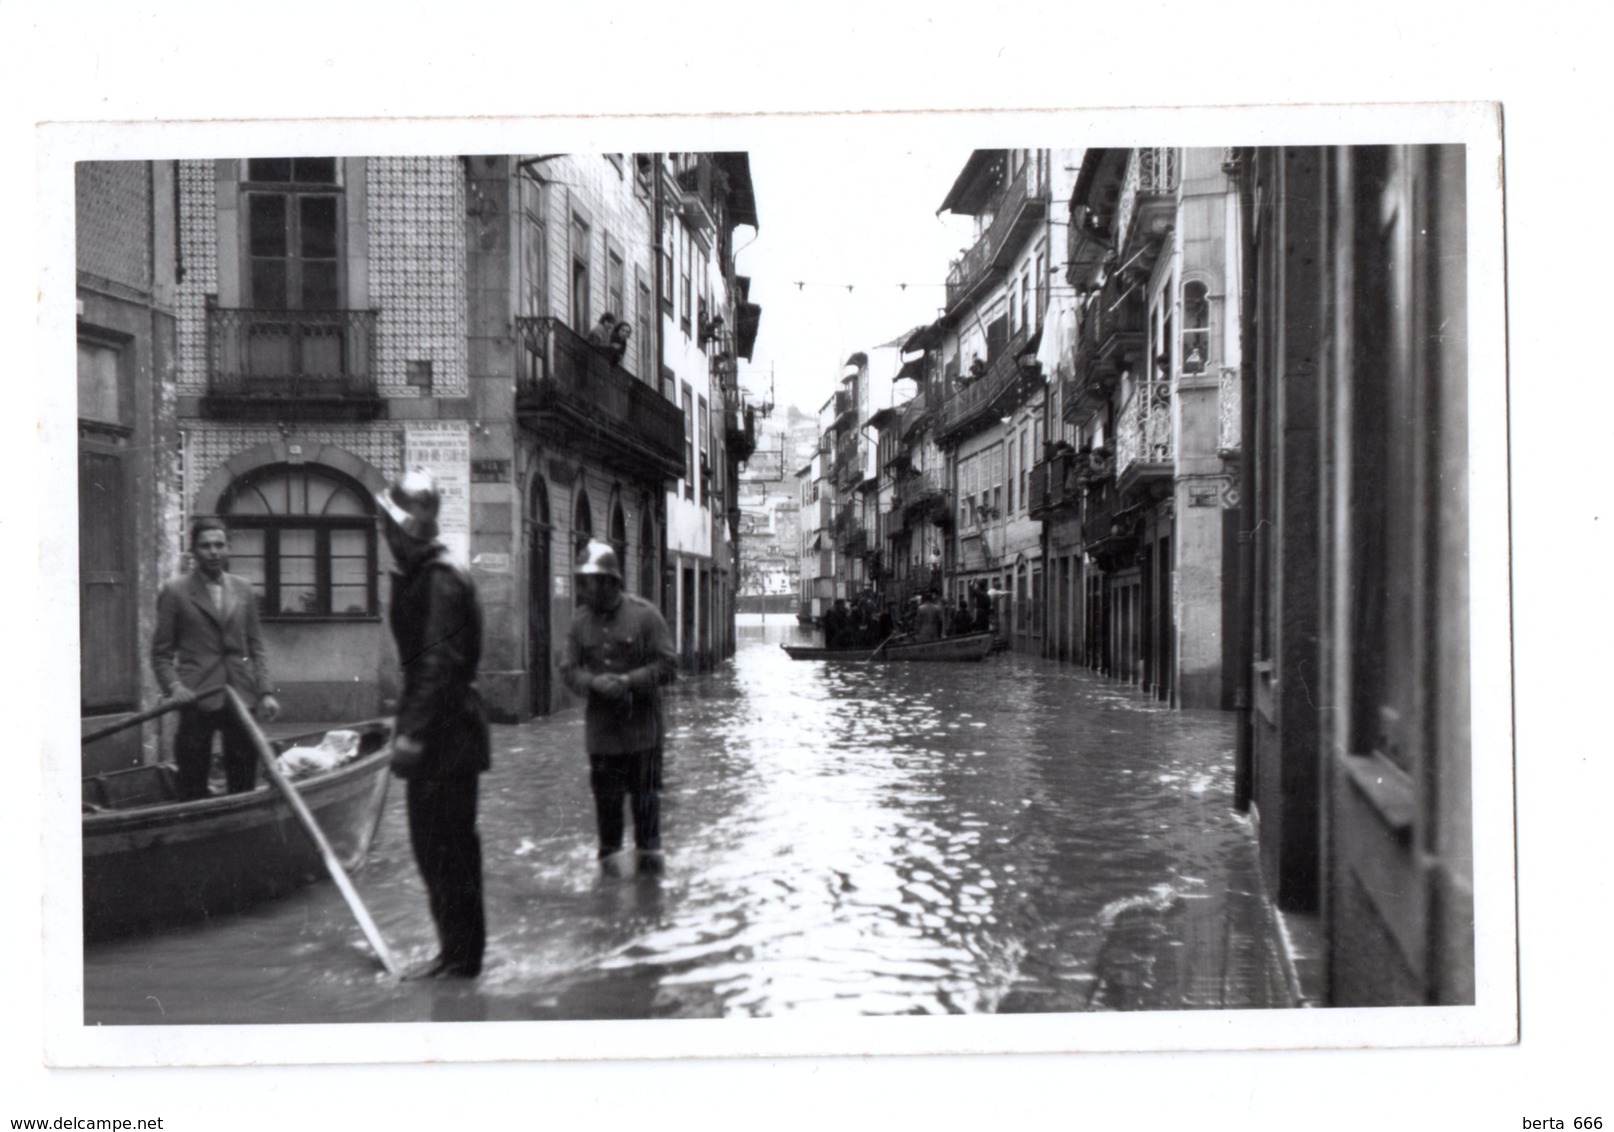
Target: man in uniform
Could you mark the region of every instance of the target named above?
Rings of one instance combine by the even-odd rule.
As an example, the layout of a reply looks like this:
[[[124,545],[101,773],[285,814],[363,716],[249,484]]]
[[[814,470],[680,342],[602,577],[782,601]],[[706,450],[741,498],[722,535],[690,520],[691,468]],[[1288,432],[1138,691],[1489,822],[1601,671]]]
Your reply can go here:
[[[579,603],[567,635],[560,673],[570,689],[586,700],[585,741],[596,808],[599,858],[606,872],[616,876],[624,832],[623,800],[631,800],[638,872],[655,876],[662,871],[659,798],[665,725],[660,688],[675,678],[677,656],[671,633],[658,610],[650,602],[624,592],[616,552],[606,543],[589,539],[575,568]]]
[[[214,734],[221,734],[228,793],[250,791],[256,783],[257,759],[255,748],[227,703],[224,688],[232,687],[267,721],[279,715],[260,631],[256,596],[249,580],[227,572],[228,534],[222,519],[198,518],[191,526],[192,570],[165,583],[160,592],[150,660],[158,683],[166,696],[183,704],[173,747],[181,800],[207,797]]]
[[[478,776],[491,766],[488,721],[475,683],[482,645],[482,616],[473,580],[449,558],[437,538],[440,495],[430,472],[416,468],[375,497],[383,513],[385,538],[395,563],[389,617],[403,677],[392,739],[394,772],[407,780],[407,812],[412,849],[426,888],[441,947],[436,960],[412,977],[475,978],[482,969],[485,937],[481,847],[477,829]]]

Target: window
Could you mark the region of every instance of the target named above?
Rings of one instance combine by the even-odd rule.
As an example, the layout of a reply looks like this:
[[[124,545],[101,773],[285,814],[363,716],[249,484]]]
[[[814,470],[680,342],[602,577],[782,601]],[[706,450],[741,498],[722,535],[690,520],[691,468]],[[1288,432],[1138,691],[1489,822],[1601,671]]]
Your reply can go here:
[[[608,242],[607,261],[607,310],[617,318],[625,320],[628,316],[625,295],[625,266],[621,253]]]
[[[1043,319],[1048,307],[1046,258],[1044,253],[1040,252],[1036,255],[1034,283],[1035,287],[1035,296],[1034,309],[1039,325]]]
[[[700,496],[703,507],[710,504],[710,483],[712,475],[710,460],[709,435],[709,412],[707,400],[704,396],[698,397],[698,429],[700,452]]]
[[[674,282],[675,274],[674,270],[675,262],[676,236],[672,235],[669,242],[658,249],[659,269],[661,273],[661,292],[660,301],[662,314],[670,317],[674,311],[675,293]]]
[[[522,176],[520,188],[522,211],[522,277],[520,291],[520,312],[526,316],[543,316],[549,313],[547,300],[548,246],[542,184],[529,176]]]
[[[691,332],[691,315],[692,285],[691,266],[693,258],[693,245],[691,237],[687,229],[679,228],[681,239],[679,303],[680,326],[687,338]]]
[[[1019,287],[1020,319],[1019,317],[1020,326],[1029,334],[1033,328],[1031,318],[1031,312],[1032,286],[1029,267],[1022,274]]]
[[[685,420],[685,477],[684,495],[687,500],[694,500],[695,492],[694,440],[695,432],[695,405],[693,392],[689,383],[681,383]]]
[[[1009,467],[1007,501],[1008,512],[1013,512],[1015,504],[1016,453],[1011,439],[1009,451]]]
[[[620,500],[613,502],[611,515],[609,540],[617,556],[618,568],[625,572],[628,564],[627,549],[626,518]]]
[[[654,352],[652,343],[651,300],[650,289],[636,273],[635,327],[638,340],[638,374],[645,382],[654,386]]]
[[[573,327],[581,334],[587,334],[591,324],[589,254],[589,226],[581,217],[574,215],[572,219],[571,238],[572,269],[571,274],[571,310]]]
[[[252,582],[262,617],[273,619],[316,618],[371,618],[378,613],[376,586],[377,533],[370,493],[354,480],[331,469],[314,466],[273,465],[241,476],[228,490],[218,509],[230,522],[230,569]]]
[[[247,162],[247,180],[244,187],[248,260],[246,286],[247,306],[263,310],[332,310],[341,308],[341,201],[335,157],[311,158],[252,159]]]
[[[573,539],[579,556],[585,550],[587,541],[593,534],[592,510],[585,485],[580,482],[574,510],[573,523]]]
[[[1023,506],[1025,505],[1028,493],[1029,481],[1029,429],[1022,427],[1019,438],[1020,494]]]
[[[1184,374],[1196,374],[1204,372],[1210,355],[1210,307],[1207,288],[1204,283],[1195,281],[1185,285],[1183,291],[1182,367]]]
[[[81,419],[110,424],[122,424],[122,373],[124,350],[120,347],[109,343],[79,338],[77,343],[78,415]]]

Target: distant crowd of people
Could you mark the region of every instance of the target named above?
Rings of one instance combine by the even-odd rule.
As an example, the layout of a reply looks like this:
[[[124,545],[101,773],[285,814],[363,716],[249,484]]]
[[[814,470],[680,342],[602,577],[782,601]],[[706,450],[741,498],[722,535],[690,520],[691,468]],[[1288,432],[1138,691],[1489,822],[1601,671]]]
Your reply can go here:
[[[904,609],[877,596],[872,588],[867,587],[854,599],[837,599],[822,619],[826,649],[876,648],[894,636],[923,641],[992,630],[994,626],[993,608],[988,583],[972,582],[958,598],[956,606],[947,607],[934,589],[912,599]]]

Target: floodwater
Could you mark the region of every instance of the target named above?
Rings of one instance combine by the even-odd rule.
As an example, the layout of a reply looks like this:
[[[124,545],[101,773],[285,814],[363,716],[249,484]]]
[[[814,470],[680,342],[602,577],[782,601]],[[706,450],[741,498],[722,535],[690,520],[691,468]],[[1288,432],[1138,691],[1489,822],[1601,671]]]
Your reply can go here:
[[[1231,814],[1232,716],[1169,710],[1078,668],[1006,653],[975,664],[831,665],[790,661],[777,644],[807,638],[791,619],[770,617],[766,625],[741,625],[738,657],[709,676],[684,677],[670,690],[663,818],[667,865],[663,878],[607,878],[597,866],[579,711],[495,730],[495,762],[480,795],[490,945],[483,977],[473,983],[396,982],[383,974],[330,882],[195,928],[93,946],[85,954],[85,1021],[90,1024],[690,1018],[1056,1011],[1195,1005],[1148,994],[1162,942],[1160,910],[1218,898],[1229,884],[1228,860],[1250,860],[1250,829]],[[393,951],[410,964],[434,954],[435,938],[407,843],[401,788],[392,790],[372,859],[354,881]],[[1234,882],[1255,889],[1247,868]]]

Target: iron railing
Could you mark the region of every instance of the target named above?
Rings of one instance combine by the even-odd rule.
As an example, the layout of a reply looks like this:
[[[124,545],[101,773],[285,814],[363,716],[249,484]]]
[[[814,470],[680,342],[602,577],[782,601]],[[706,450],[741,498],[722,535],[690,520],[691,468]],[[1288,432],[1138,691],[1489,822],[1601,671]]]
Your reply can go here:
[[[1028,338],[1026,327],[1022,327],[991,362],[983,376],[951,395],[942,405],[939,431],[944,435],[955,433],[989,418],[1001,398],[1025,379],[1020,368],[1018,356],[1024,348]]]
[[[1128,243],[1133,219],[1150,203],[1175,193],[1179,175],[1179,161],[1176,149],[1169,147],[1145,147],[1132,150],[1129,157],[1117,206],[1113,230],[1118,236],[1123,247]]]
[[[1136,466],[1170,464],[1174,459],[1174,438],[1171,382],[1164,380],[1140,382],[1126,402],[1117,418],[1116,454],[1118,475],[1123,477]]]
[[[320,415],[332,411],[347,415],[375,415],[379,410],[376,355],[377,310],[282,310],[227,308],[210,305],[207,309],[208,355],[208,398],[211,411],[264,408],[278,417]]]
[[[1012,254],[1011,235],[1018,229],[1022,219],[1040,219],[1046,205],[1047,186],[1038,181],[1038,162],[1027,163],[1008,180],[996,202],[989,206],[993,218],[976,243],[951,265],[946,281],[946,305],[949,310],[966,296],[989,271],[1006,266],[1001,260],[1006,250]]]
[[[679,408],[646,383],[635,378],[563,321],[549,316],[516,318],[518,341],[517,407],[523,412],[557,416],[567,427],[576,427],[610,440],[627,451],[647,455],[664,473],[677,477],[684,473],[684,417]]]

